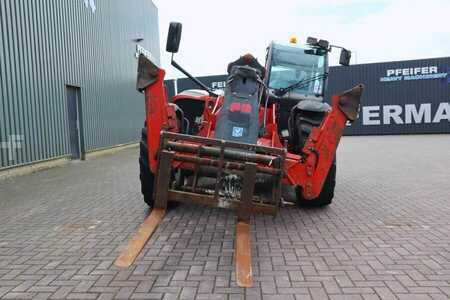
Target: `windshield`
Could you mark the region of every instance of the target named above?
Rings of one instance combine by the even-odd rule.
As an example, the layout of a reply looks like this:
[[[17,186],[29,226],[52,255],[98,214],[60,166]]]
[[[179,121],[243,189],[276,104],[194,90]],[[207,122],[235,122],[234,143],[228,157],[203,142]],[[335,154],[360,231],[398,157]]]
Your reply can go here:
[[[311,48],[301,48],[294,46],[288,46],[276,44],[273,44],[271,65],[269,81],[269,88],[276,89],[285,88],[291,85],[298,83],[299,81],[306,80],[325,74],[325,56],[321,56],[312,54],[306,54],[304,51]],[[312,95],[322,95],[324,78],[318,78],[303,86],[301,86],[292,90],[294,93]]]

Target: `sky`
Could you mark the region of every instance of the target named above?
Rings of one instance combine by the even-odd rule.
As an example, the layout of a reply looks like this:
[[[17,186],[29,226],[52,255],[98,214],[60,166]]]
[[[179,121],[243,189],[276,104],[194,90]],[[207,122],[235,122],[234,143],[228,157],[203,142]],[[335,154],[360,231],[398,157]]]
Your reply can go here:
[[[353,52],[352,63],[368,63],[450,56],[450,0],[298,0],[294,1],[282,0],[221,0],[152,0],[158,8],[159,16],[161,55],[161,67],[167,71],[166,78],[185,77],[170,65],[170,54],[164,51],[169,23],[175,21],[183,23],[183,32],[179,52],[175,56],[176,61],[195,76],[217,75],[226,73],[226,65],[246,53],[251,53],[264,63],[266,46],[272,41],[288,42],[290,37],[296,36],[303,44],[308,36],[328,40],[332,44],[345,47]],[[330,60],[331,65],[337,64],[339,51],[334,50]]]

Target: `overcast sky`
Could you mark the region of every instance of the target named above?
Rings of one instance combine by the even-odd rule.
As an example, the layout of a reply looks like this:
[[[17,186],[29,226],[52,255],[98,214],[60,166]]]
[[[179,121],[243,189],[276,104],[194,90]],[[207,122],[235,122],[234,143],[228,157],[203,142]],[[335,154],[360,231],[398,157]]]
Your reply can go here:
[[[263,63],[266,47],[271,40],[287,42],[291,36],[297,36],[302,43],[309,36],[330,40],[331,44],[341,45],[355,52],[352,63],[364,63],[426,58],[444,56],[450,56],[450,0],[299,0],[295,1],[281,0],[220,0],[153,0],[159,10],[161,50],[161,66],[167,70],[167,78],[184,77],[170,65],[170,55],[164,51],[169,21],[183,22],[183,34],[179,52],[176,56],[176,60],[195,76],[213,75],[226,73],[226,65],[248,51],[253,54]],[[332,59],[337,63],[337,56]]]

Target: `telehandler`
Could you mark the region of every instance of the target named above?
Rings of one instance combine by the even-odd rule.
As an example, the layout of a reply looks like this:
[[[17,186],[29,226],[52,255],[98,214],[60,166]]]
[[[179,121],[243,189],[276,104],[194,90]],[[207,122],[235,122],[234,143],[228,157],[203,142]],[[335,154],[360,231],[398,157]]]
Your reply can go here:
[[[328,76],[328,55],[333,48],[341,48],[340,65],[349,66],[351,52],[341,47],[330,45],[328,41],[308,38],[305,46],[272,42],[267,49],[266,62],[264,67],[249,53],[228,65],[227,85],[223,93],[213,91],[181,67],[173,58],[174,53],[178,52],[181,36],[182,24],[173,22],[169,28],[166,50],[172,54],[172,65],[183,73],[199,86],[199,90],[186,90],[168,100],[164,83],[165,71],[141,53],[138,66],[137,90],[145,93],[146,118],[140,145],[140,176],[142,192],[145,202],[152,207],[152,212],[117,260],[115,265],[125,267],[131,265],[162,219],[170,202],[187,203],[234,209],[237,215],[235,251],[236,281],[240,287],[252,287],[250,232],[250,222],[252,213],[277,214],[281,203],[283,185],[292,186],[295,190],[297,204],[301,206],[325,206],[331,204],[334,194],[336,171],[336,149],[347,123],[355,121],[358,116],[363,88],[362,84],[331,98],[331,106],[323,100]]]

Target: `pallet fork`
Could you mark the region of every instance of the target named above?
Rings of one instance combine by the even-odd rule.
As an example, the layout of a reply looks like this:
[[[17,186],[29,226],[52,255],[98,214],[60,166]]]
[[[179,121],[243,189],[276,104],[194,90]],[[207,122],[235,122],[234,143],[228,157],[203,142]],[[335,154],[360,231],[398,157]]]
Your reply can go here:
[[[158,161],[158,171],[155,181],[156,186],[154,207],[148,217],[115,262],[117,267],[127,267],[131,265],[156,229],[164,217],[169,201],[184,203],[192,203],[215,207],[234,209],[237,214],[235,254],[236,282],[241,287],[252,287],[251,245],[250,241],[251,215],[255,213],[265,213],[275,216],[279,209],[281,194],[281,183],[283,176],[283,168],[286,152],[282,149],[230,142],[222,140],[173,133],[163,132],[161,138],[161,149]],[[229,172],[240,175],[243,179],[242,188],[239,198],[231,199],[219,192],[222,183],[219,179]],[[175,164],[193,164],[194,174],[192,184],[183,185],[181,190],[174,187],[170,168]],[[254,196],[256,177],[262,174],[270,175],[272,179],[272,194],[269,200]],[[214,190],[202,188],[198,183],[198,174],[202,172],[202,167],[213,167],[217,174]]]

